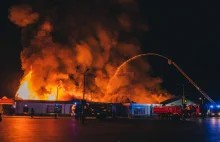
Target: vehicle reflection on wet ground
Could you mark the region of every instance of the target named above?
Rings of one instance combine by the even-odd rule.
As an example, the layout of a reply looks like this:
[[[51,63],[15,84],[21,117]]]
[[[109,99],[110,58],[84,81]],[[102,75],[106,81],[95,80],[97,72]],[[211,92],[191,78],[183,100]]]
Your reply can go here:
[[[197,119],[191,120],[197,123],[199,127],[203,129],[204,134],[207,141],[214,142],[219,142],[220,140],[220,118],[218,117],[210,117],[212,118],[207,118],[204,120],[200,120],[202,119],[196,120]]]
[[[82,125],[77,121],[73,119],[68,117],[64,118],[53,119],[52,117],[35,117],[33,120],[29,117],[5,117],[0,124],[0,142],[24,142],[28,141],[35,142],[51,142],[49,141],[58,142],[120,142],[147,142],[156,141],[183,142],[187,142],[220,141],[220,118],[208,118],[204,120],[200,119],[192,119],[185,121],[156,120],[152,120],[136,119],[133,120],[129,119],[118,119],[114,121],[108,121],[88,120],[86,125]]]

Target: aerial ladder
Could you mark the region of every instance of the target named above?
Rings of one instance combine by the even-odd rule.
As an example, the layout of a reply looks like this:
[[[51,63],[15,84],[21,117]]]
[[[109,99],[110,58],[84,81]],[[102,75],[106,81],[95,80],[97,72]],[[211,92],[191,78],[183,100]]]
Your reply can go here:
[[[216,104],[202,89],[189,77],[186,73],[184,73],[182,69],[174,62],[171,62],[173,61],[169,59],[168,62],[170,65],[173,64],[186,78],[201,94],[209,101],[211,102],[209,103]]]
[[[131,61],[139,57],[146,56],[158,56],[163,58],[167,60],[168,60],[168,64],[170,65],[174,65],[182,75],[184,75],[189,82],[202,94],[205,98],[213,104],[217,104],[200,88],[185,72],[184,74],[184,72],[177,64],[170,59],[162,55],[154,53],[147,53],[143,54],[140,54],[133,57],[127,60],[118,67],[114,75],[113,76],[110,80],[107,86],[107,89],[112,80],[118,73],[122,67],[130,61]]]

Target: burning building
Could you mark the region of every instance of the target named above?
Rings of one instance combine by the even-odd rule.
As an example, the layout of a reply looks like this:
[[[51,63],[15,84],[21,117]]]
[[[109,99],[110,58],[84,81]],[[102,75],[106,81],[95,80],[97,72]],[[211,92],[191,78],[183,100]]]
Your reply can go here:
[[[139,33],[146,32],[148,28],[142,21],[138,11],[138,5],[136,1],[107,0],[103,1],[96,0],[91,2],[90,0],[82,1],[76,1],[68,0],[64,2],[58,1],[51,3],[51,1],[35,1],[21,5],[12,6],[9,10],[9,19],[15,24],[22,28],[22,41],[23,49],[21,53],[22,70],[25,72],[20,82],[20,85],[16,94],[16,99],[27,100],[43,100],[66,101],[74,99],[81,99],[84,83],[83,74],[89,67],[90,71],[86,77],[85,98],[88,100],[106,102],[121,102],[125,95],[130,100],[140,103],[159,103],[171,97],[173,97],[159,86],[163,81],[159,78],[154,78],[149,75],[150,67],[148,63],[142,59],[138,59],[128,64],[120,71],[122,74],[126,72],[132,72],[136,75],[127,74],[116,76],[114,74],[119,65],[129,58],[142,52],[138,42],[135,37],[139,37]],[[110,79],[112,84],[108,84]]]

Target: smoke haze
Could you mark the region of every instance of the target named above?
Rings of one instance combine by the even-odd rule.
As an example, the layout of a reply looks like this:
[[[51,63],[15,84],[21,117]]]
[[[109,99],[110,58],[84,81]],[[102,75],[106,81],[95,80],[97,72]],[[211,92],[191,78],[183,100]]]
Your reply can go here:
[[[63,1],[48,1],[34,1],[28,4],[16,6],[12,6],[9,10],[9,19],[15,24],[22,27],[22,44],[24,48],[21,54],[22,67],[25,77],[31,70],[33,75],[29,79],[29,87],[31,84],[32,92],[39,99],[47,99],[49,95],[54,93],[59,86],[59,99],[63,100],[71,98],[81,98],[83,87],[83,73],[86,69],[90,69],[87,76],[86,93],[86,98],[98,101],[121,102],[125,97],[132,101],[144,103],[158,103],[171,97],[165,90],[161,89],[160,85],[163,81],[159,78],[153,78],[149,75],[150,67],[148,63],[142,59],[138,59],[126,65],[112,82],[109,90],[106,90],[106,86],[120,64],[121,64],[127,59],[142,52],[137,39],[135,38],[139,33],[146,32],[147,26],[143,24],[138,13],[138,5],[135,0],[103,0]],[[24,99],[32,99],[30,95]],[[22,98],[22,94],[16,94],[19,96]]]

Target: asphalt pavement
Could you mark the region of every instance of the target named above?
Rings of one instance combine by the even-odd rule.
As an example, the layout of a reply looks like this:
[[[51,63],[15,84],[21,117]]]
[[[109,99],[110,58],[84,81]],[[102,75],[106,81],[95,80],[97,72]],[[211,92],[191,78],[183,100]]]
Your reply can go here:
[[[157,120],[133,119],[118,119],[114,121],[110,121],[87,120],[86,124],[82,125],[79,121],[77,121],[70,117],[58,117],[58,119],[54,119],[53,117],[35,117],[33,120],[29,117],[13,117],[3,117],[3,120],[0,124],[0,142],[158,142],[209,142],[214,141],[212,142],[220,141],[220,118],[208,118],[204,120],[200,119],[192,119],[185,121]]]

